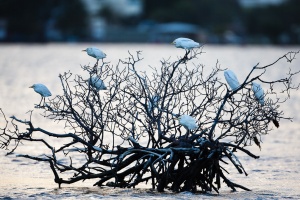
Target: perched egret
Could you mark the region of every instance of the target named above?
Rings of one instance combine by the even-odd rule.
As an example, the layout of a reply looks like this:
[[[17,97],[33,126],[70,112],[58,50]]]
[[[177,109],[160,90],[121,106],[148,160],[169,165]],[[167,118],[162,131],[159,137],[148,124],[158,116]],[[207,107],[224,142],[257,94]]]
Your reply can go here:
[[[194,48],[199,48],[200,46],[200,44],[199,43],[194,41],[194,40],[187,38],[178,38],[171,43],[173,44],[176,46],[174,47],[181,48],[186,50],[190,50]]]
[[[187,38],[178,38],[176,39],[171,43],[175,45],[175,47],[180,48],[187,50],[190,50],[194,48],[199,48],[200,46],[200,44],[191,39]]]
[[[198,128],[198,126],[196,121],[197,120],[192,117],[188,115],[182,115],[178,117],[179,123],[183,126],[188,130],[194,130]]]
[[[259,103],[263,106],[264,104],[264,93],[263,89],[262,89],[260,84],[253,82],[252,83],[252,90],[254,93],[255,97]]]
[[[44,103],[45,101],[45,97],[48,97],[52,95],[48,88],[45,85],[41,84],[34,84],[28,88],[33,88],[36,93],[40,94],[42,98],[39,104],[40,106],[42,101],[44,98]]]
[[[92,76],[92,77],[88,79],[90,85],[96,89],[98,91],[102,90],[106,90],[107,88],[102,80],[97,76]]]
[[[260,85],[260,84],[253,82],[252,83],[252,90],[254,93],[255,97],[259,103],[263,106],[264,106],[264,92],[261,86]],[[275,118],[271,118],[272,121],[274,125],[278,128],[279,128],[279,123]]]
[[[97,63],[99,59],[102,59],[106,57],[106,54],[99,49],[95,47],[89,47],[86,49],[81,51],[86,51],[88,55],[97,59]]]
[[[152,99],[148,101],[148,111],[151,112],[152,112],[155,107],[156,107],[159,100],[160,100],[160,96],[159,95],[155,95],[155,96],[151,98]],[[153,105],[152,103],[153,101]]]
[[[225,78],[228,84],[231,88],[233,91],[239,88],[240,84],[236,76],[233,71],[229,70],[225,70],[224,73]]]

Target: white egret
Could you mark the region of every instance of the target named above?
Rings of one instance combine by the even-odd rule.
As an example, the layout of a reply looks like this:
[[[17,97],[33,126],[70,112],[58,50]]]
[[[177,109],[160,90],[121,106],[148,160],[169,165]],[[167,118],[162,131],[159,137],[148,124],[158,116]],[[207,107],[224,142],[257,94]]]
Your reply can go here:
[[[171,43],[175,45],[175,47],[180,48],[187,50],[189,50],[195,48],[199,48],[200,46],[200,44],[199,43],[194,41],[194,40],[187,38],[178,38],[176,39]]]
[[[239,88],[240,84],[236,76],[233,71],[229,70],[225,70],[224,73],[225,78],[228,84],[231,88],[233,91]]]
[[[33,88],[36,93],[40,94],[42,98],[39,104],[40,106],[42,101],[44,98],[44,103],[45,101],[45,97],[48,97],[52,95],[48,88],[45,85],[41,84],[37,83],[39,84],[34,84],[28,88]]]
[[[90,85],[96,89],[98,91],[102,90],[106,90],[107,88],[102,80],[97,76],[92,76],[92,77],[88,79]]]
[[[253,82],[252,83],[252,90],[254,93],[256,99],[263,107],[264,105],[264,91],[261,86],[260,84]],[[274,125],[278,128],[279,128],[279,123],[275,118],[271,118],[272,121]]]
[[[88,55],[97,59],[97,63],[99,59],[102,59],[106,57],[106,54],[99,49],[95,47],[89,47],[86,49],[81,51],[86,51]]]
[[[192,117],[188,115],[182,115],[178,117],[179,123],[183,126],[189,131],[190,130],[194,130],[198,128],[198,126],[196,121],[197,120]]]
[[[263,106],[264,104],[264,92],[260,84],[253,82],[252,83],[252,90],[254,93],[255,97],[259,103]]]

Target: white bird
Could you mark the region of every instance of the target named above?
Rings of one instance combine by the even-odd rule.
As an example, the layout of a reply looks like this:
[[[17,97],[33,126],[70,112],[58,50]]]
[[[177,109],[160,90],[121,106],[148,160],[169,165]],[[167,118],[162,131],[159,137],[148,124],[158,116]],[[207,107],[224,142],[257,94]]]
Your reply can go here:
[[[81,51],[86,51],[88,55],[97,59],[97,61],[100,59],[102,59],[106,57],[106,54],[99,49],[95,47],[89,47],[84,50]]]
[[[183,126],[188,130],[194,130],[198,128],[198,126],[196,121],[197,120],[192,117],[188,115],[182,115],[178,117],[179,123]]]
[[[40,94],[42,98],[39,104],[40,106],[42,101],[44,98],[44,103],[45,101],[45,97],[48,97],[52,95],[48,88],[45,85],[41,84],[37,83],[39,84],[34,84],[28,88],[33,88],[36,93]]]
[[[240,84],[236,76],[233,71],[229,70],[225,70],[224,73],[225,78],[228,84],[231,88],[233,91],[239,88]]]
[[[194,40],[187,38],[178,38],[176,39],[171,43],[175,45],[175,47],[180,48],[187,50],[189,50],[195,48],[199,48],[200,46],[200,44],[199,43],[194,41]]]
[[[264,105],[264,91],[261,86],[261,85],[255,82],[252,82],[252,90],[254,93],[256,99],[263,107]],[[271,117],[271,119],[274,125],[278,128],[279,128],[279,123],[277,119],[276,121],[276,118]]]
[[[97,76],[93,76],[88,79],[89,84],[93,87],[98,91],[102,90],[106,90],[107,88],[102,80]]]
[[[263,106],[264,104],[264,91],[261,86],[260,84],[253,82],[252,83],[252,91],[253,91],[256,98],[259,103]]]

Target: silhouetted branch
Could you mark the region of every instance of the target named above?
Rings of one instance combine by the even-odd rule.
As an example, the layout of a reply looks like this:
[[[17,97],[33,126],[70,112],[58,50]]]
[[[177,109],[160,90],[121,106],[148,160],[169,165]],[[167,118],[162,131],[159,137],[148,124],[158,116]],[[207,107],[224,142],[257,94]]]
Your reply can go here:
[[[300,71],[290,69],[276,80],[271,80],[267,75],[271,67],[284,58],[291,63],[299,52],[289,52],[270,64],[262,67],[258,64],[253,67],[237,89],[232,91],[218,76],[224,71],[218,63],[210,71],[201,64],[191,65],[202,53],[202,47],[195,50],[187,50],[183,56],[174,61],[162,59],[160,67],[152,67],[146,72],[139,71],[137,65],[142,60],[140,51],[129,55],[128,59],[121,60],[114,66],[107,62],[98,62],[93,66],[82,66],[83,75],[66,72],[59,75],[59,80],[62,87],[63,94],[50,99],[43,105],[36,105],[35,109],[43,110],[43,116],[62,125],[67,133],[57,133],[34,126],[31,117],[33,111],[29,111],[29,120],[23,120],[14,116],[8,121],[2,109],[0,109],[1,119],[0,147],[11,153],[18,153],[19,147],[25,141],[38,144],[46,147],[47,152],[27,155],[21,153],[16,155],[40,162],[48,162],[58,185],[69,184],[94,178],[96,186],[133,187],[142,183],[151,182],[151,187],[161,191],[168,189],[177,192],[182,191],[201,192],[214,191],[219,192],[223,180],[234,192],[238,188],[249,190],[248,188],[232,182],[228,179],[224,165],[233,165],[239,173],[247,175],[245,168],[235,153],[240,151],[255,159],[260,158],[245,148],[254,143],[261,149],[260,136],[269,133],[272,129],[272,122],[278,129],[280,120],[292,120],[284,115],[279,106],[287,101],[292,90],[298,90],[300,84],[294,82]],[[182,115],[189,115],[197,121],[197,128],[191,130],[177,119]],[[260,81],[265,92],[262,97],[263,103],[255,96],[252,86],[253,81]],[[97,87],[92,80],[102,80],[103,87]],[[68,178],[62,178],[61,174],[65,174]]]

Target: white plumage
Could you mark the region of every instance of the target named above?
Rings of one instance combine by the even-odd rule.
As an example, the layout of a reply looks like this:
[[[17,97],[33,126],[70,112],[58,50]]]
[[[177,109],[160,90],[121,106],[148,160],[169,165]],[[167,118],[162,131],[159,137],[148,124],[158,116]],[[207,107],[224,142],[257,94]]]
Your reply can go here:
[[[231,88],[233,91],[239,88],[240,84],[236,76],[233,71],[229,70],[225,70],[224,73],[225,78],[228,84]]]
[[[92,76],[92,77],[88,79],[90,80],[88,80],[90,85],[96,89],[98,91],[102,90],[106,90],[107,88],[102,80],[97,76]]]
[[[263,106],[264,104],[264,92],[260,84],[253,82],[252,83],[252,91],[253,91],[256,98],[259,103]]]
[[[48,97],[52,95],[48,88],[45,85],[41,84],[34,84],[28,88],[33,88],[36,93],[40,94],[42,98],[41,99],[40,104],[39,102],[39,106],[44,98],[44,103],[45,101],[45,97]]]
[[[102,59],[106,57],[106,54],[99,49],[95,47],[90,47],[84,50],[81,51],[86,51],[88,55],[97,59],[97,61],[100,59]]]
[[[198,128],[198,126],[196,121],[197,120],[192,117],[188,115],[181,115],[178,119],[180,124],[186,128],[188,130],[194,130]]]
[[[33,88],[35,92],[39,94],[43,97],[47,97],[52,95],[48,88],[44,85],[42,84],[34,84],[28,88]]]
[[[194,40],[187,38],[178,38],[174,40],[173,43],[176,46],[174,47],[181,48],[187,50],[189,50],[195,48],[199,48],[200,46],[200,44],[199,43],[194,41]]]

